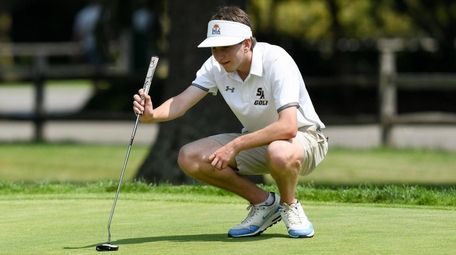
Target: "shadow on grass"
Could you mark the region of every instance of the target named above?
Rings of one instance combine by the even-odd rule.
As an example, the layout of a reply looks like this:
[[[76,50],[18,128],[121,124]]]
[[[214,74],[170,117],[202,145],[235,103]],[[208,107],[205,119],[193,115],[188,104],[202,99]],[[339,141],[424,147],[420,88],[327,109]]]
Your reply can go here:
[[[239,238],[230,238],[225,234],[198,234],[194,235],[184,235],[162,236],[144,237],[121,239],[112,242],[112,244],[119,245],[126,245],[135,244],[150,243],[166,241],[171,242],[210,242],[214,241],[225,242],[248,242],[268,239],[275,238],[289,238],[288,235],[280,234],[263,234],[259,236]],[[99,243],[76,247],[63,247],[63,249],[84,249],[92,247],[95,248]]]

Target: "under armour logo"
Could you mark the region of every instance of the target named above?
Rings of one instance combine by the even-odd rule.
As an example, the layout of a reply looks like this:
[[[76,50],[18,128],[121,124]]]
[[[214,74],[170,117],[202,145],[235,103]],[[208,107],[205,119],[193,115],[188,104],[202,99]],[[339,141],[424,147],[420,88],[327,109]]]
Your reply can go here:
[[[234,93],[235,88],[233,87],[226,86],[225,91],[231,91],[231,93]]]

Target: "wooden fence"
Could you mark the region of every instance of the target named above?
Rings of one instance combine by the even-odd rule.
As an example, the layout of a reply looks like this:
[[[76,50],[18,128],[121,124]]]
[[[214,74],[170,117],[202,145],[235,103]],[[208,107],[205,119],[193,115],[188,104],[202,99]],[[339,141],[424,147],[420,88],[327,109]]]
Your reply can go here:
[[[399,115],[397,109],[397,92],[398,88],[410,89],[425,88],[430,88],[442,90],[452,90],[456,89],[456,74],[434,74],[398,73],[396,67],[396,53],[406,49],[408,41],[400,39],[383,39],[378,41],[378,47],[380,54],[379,91],[379,110],[381,130],[381,141],[384,146],[393,146],[392,135],[392,130],[395,124],[456,124],[456,113],[430,112],[425,112]],[[433,49],[432,41],[427,40],[423,42],[428,44],[429,50]],[[449,104],[455,102],[448,102]]]
[[[388,146],[393,144],[391,135],[394,125],[401,124],[456,124],[456,114],[452,113],[432,112],[399,115],[397,109],[397,88],[406,88],[410,89],[421,88],[430,88],[449,90],[456,90],[456,74],[426,74],[398,73],[396,67],[396,53],[406,49],[409,41],[398,39],[384,39],[378,41],[377,47],[379,51],[380,70],[377,80],[362,75],[354,76],[334,77],[330,80],[321,78],[315,78],[315,84],[325,84],[339,80],[338,84],[367,84],[367,86],[378,86],[379,92],[379,111],[381,131],[381,140],[383,145]],[[33,81],[35,90],[34,103],[34,113],[25,120],[32,120],[34,124],[34,140],[39,141],[43,139],[43,123],[51,118],[44,112],[44,84],[46,80],[84,78],[90,79],[96,78],[123,76],[128,75],[128,66],[129,52],[125,43],[112,47],[123,53],[115,65],[99,68],[89,65],[79,65],[49,66],[48,58],[54,56],[81,56],[81,49],[78,43],[67,42],[67,43],[0,44],[0,57],[23,56],[31,57],[34,59],[32,68],[19,68],[15,67],[11,70],[5,69],[0,69],[0,81]],[[434,46],[432,39],[426,39],[418,42],[424,45],[432,51]],[[14,119],[14,116],[0,116],[5,119]]]
[[[0,43],[0,58],[15,57],[26,57],[32,59],[32,65],[23,67],[13,66],[0,69],[0,82],[5,81],[31,81],[34,85],[34,110],[33,114],[19,118],[13,114],[0,116],[0,119],[12,119],[29,120],[33,121],[34,131],[34,141],[43,141],[43,128],[45,121],[49,120],[50,116],[44,112],[44,95],[45,91],[44,86],[46,80],[77,79],[86,79],[116,77],[128,75],[128,50],[125,49],[119,50],[120,44],[110,44],[110,50],[125,53],[119,55],[118,61],[109,65],[105,65],[101,67],[87,64],[78,64],[50,65],[48,61],[50,57],[81,57],[82,55],[80,44],[72,42],[60,42],[58,43],[17,43],[13,44],[5,43]]]

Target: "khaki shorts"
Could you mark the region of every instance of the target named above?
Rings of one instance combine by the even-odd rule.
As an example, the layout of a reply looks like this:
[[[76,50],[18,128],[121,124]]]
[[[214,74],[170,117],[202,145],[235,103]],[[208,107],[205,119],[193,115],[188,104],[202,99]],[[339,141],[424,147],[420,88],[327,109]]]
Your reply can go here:
[[[326,138],[323,133],[312,128],[300,129],[296,136],[304,151],[304,158],[301,169],[300,174],[305,175],[309,174],[325,157],[328,150],[328,143]],[[266,157],[267,146],[262,146],[242,151],[236,156],[237,170],[240,175],[261,175],[269,173],[269,168],[267,164]],[[222,145],[226,144],[237,137],[243,135],[236,133],[228,133],[211,136],[209,138],[213,139]]]

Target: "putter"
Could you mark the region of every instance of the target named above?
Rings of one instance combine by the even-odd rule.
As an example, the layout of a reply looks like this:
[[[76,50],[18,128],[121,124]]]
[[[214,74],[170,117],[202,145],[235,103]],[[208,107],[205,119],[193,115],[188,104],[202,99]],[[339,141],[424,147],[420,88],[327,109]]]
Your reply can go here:
[[[121,186],[124,176],[125,172],[128,162],[130,153],[133,143],[136,132],[138,126],[140,114],[137,114],[133,129],[131,135],[131,136],[125,156],[124,162],[122,168],[116,193],[114,198],[109,217],[107,228],[108,234],[108,238],[106,243],[103,243],[96,246],[96,251],[117,251],[119,247],[111,243],[111,225],[119,195]],[[145,94],[148,94],[153,76],[159,59],[158,57],[152,56],[143,87]]]

